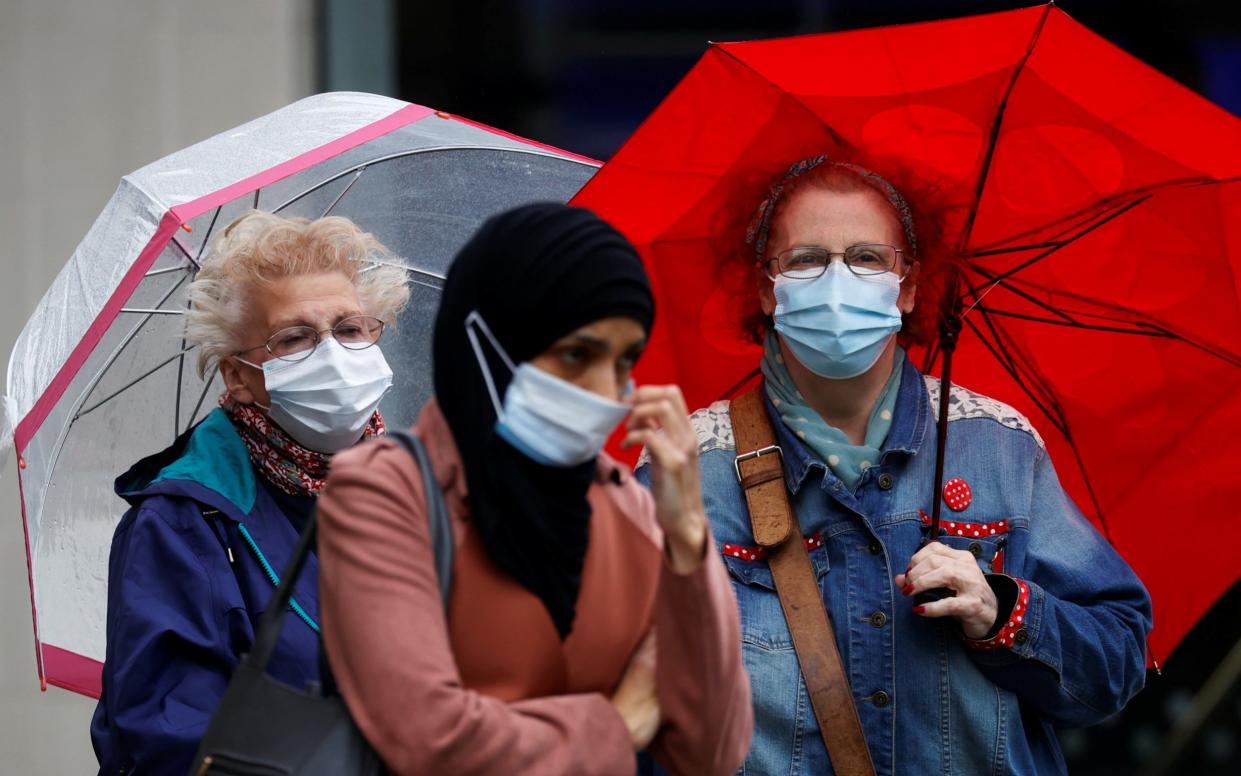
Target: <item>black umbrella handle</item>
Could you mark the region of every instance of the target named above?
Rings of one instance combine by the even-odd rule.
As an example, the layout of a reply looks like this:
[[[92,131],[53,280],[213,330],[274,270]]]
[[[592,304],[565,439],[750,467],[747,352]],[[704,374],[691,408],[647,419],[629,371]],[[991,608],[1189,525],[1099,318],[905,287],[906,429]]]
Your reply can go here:
[[[956,591],[945,587],[940,587],[923,591],[914,595],[913,599],[916,605],[924,605],[948,598],[956,597]]]
[[[936,458],[931,516],[928,541],[938,541],[943,499],[941,495],[943,487],[945,457],[951,389],[951,378],[953,355],[962,328],[961,301],[958,295],[958,276],[955,268],[951,268],[945,291],[945,299],[941,312],[939,345],[942,361],[940,396],[937,423]],[[956,592],[948,588],[935,588],[917,594],[914,598],[918,606],[955,596]]]

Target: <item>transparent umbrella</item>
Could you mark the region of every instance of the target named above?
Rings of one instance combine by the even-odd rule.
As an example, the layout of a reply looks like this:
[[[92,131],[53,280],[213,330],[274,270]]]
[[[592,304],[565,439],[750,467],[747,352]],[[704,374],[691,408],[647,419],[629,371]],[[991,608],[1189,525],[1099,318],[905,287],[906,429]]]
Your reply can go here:
[[[488,215],[533,200],[569,200],[593,174],[599,163],[418,105],[367,94],[335,93],[313,96],[159,160],[127,176],[31,316],[14,347],[8,370],[4,439],[15,444],[28,556],[38,669],[42,681],[97,697],[104,650],[107,560],[112,532],[126,505],[112,492],[112,479],[139,458],[162,449],[211,410],[222,387],[217,375],[198,378],[193,353],[181,337],[187,290],[213,233],[250,207],[309,218],[330,214],[350,217],[400,256],[414,287],[410,303],[384,347],[396,384],[381,407],[389,424],[407,426],[431,392],[430,333],[442,283],[454,253]]]

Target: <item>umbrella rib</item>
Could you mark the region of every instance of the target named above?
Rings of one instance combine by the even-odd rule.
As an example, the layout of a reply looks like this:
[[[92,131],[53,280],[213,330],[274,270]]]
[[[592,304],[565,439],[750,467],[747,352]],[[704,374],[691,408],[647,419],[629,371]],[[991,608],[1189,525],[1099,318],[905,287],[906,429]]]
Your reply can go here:
[[[1054,416],[1043,403],[1016,373],[1010,372],[1018,384],[1064,437],[1072,450],[1084,483],[1106,537],[1111,541],[1110,529],[1081,456],[1070,430],[1068,419],[1049,387],[1045,385],[1040,386],[1055,410]],[[988,314],[983,310],[983,317],[999,344],[1000,337]],[[980,334],[980,338],[990,349],[990,345]],[[1036,379],[1036,375],[1030,373],[1030,379]],[[971,327],[978,331],[972,322]]]
[[[1010,347],[1011,338],[1003,327],[988,314],[984,311],[979,313],[998,346],[1002,348],[1009,364],[1017,371],[1023,374],[1026,381],[1037,388],[1043,397],[1043,401],[1054,410],[1056,418],[1060,419],[1060,425],[1067,425],[1064,412],[1057,399],[1053,390],[1046,380],[1042,379],[1038,369],[1029,363],[1029,359],[1023,359],[1020,364],[1016,356],[1023,353],[1019,348]]]
[[[841,135],[828,123],[816,114],[789,91],[777,85],[770,76],[764,74],[722,45],[712,44],[710,51],[717,51],[728,57],[756,77],[763,85],[767,86],[776,93],[777,99],[786,98],[809,114],[831,137],[838,146],[845,148],[855,148],[854,144]]]
[[[1127,328],[1085,323],[1078,321],[1064,321],[990,307],[979,306],[979,311],[985,313],[1028,321],[1088,330],[1141,336],[1160,337],[1174,339],[1182,339],[1173,333],[1158,329],[1151,324],[1136,324],[1151,326],[1152,331],[1143,331]]]
[[[410,279],[412,284],[439,291],[443,291],[443,286],[416,279]]]
[[[741,387],[761,372],[761,367],[757,367],[748,373],[720,395],[720,399],[732,397]]]
[[[133,340],[146,324],[150,321],[152,316],[148,314],[146,318],[137,324],[129,331],[103,364],[98,373],[90,382],[83,391],[80,399],[76,402],[79,406],[84,403],[98,384],[108,372],[117,359]],[[182,276],[164,295],[156,304],[156,308],[168,300],[180,287],[186,281],[186,276]]]
[[[1116,204],[1143,197],[1153,197],[1170,189],[1200,187],[1241,182],[1241,176],[1226,178],[1207,178],[1197,177],[1168,180],[1116,193],[1095,202],[1090,205],[1051,221],[970,251],[970,256],[981,256],[1009,252],[1009,249],[996,247],[1004,244],[1006,240],[1024,239],[1053,227],[1064,227],[1054,236],[1049,238],[1042,244],[1016,246],[1013,250],[1022,250],[1049,246],[1059,241],[1058,238],[1074,229],[1090,224],[1092,220],[1107,215]]]
[[[210,376],[205,382],[203,388],[191,414],[187,420],[187,432],[197,416],[198,412],[201,408],[206,396],[210,389],[219,371],[218,365],[213,370]]]
[[[323,212],[320,217],[327,217],[349,191],[368,168],[364,166],[357,170],[354,176]]]
[[[996,279],[989,272],[975,267],[970,268],[977,273],[993,279],[989,284],[983,284],[974,289],[970,289],[966,294],[974,297],[975,301],[962,315],[966,315],[972,310],[980,305],[982,301],[991,291],[1000,286],[1035,305],[1044,309],[1050,313],[1061,317],[1068,321],[1073,321],[1072,317],[1060,310],[1051,306],[1003,279]],[[985,286],[986,290],[980,295],[976,292]]]
[[[222,206],[218,206],[215,210],[196,255],[194,262],[197,267],[201,268],[201,259],[205,251],[222,210]]]
[[[194,349],[196,345],[182,350],[159,363],[141,375],[99,401],[87,408],[79,411],[74,416],[74,421],[91,412],[140,382],[183,355],[186,351]]]
[[[1005,343],[1005,351],[1010,361],[1018,370],[1024,374],[1027,381],[1038,388],[1047,404],[1052,408],[1063,425],[1067,425],[1065,413],[1049,383],[1042,377],[1038,368],[1030,362],[1029,358],[1022,358],[1019,364],[1018,357],[1025,354],[1021,349],[1011,346],[1011,337],[1005,328],[1001,326],[993,317],[984,312],[981,315],[989,330],[993,332],[996,341]]]
[[[1084,229],[1062,241],[1057,242],[1054,246],[1023,262],[993,277],[991,282],[997,282],[1002,281],[1038,262],[1076,241],[1131,210],[1149,199],[1151,195],[1145,195],[1121,207]],[[979,286],[966,292],[973,294],[983,287]]]
[[[1131,322],[1132,326],[1151,329],[1150,336],[1161,336],[1176,340],[1194,348],[1208,355],[1235,366],[1241,367],[1241,357],[1214,348],[1178,333],[1157,321],[1138,320]],[[1055,315],[1064,319],[1065,323],[1059,324],[1055,321],[1046,320],[1035,317],[1030,319],[1053,324],[1075,326],[1086,329],[1095,328],[1100,330],[1134,334],[1146,334],[1132,329],[1115,329],[1082,323],[1076,318],[1040,300],[1007,281],[1000,281],[995,285],[989,286],[989,290],[1001,284],[1006,289]],[[1120,323],[1128,323],[1124,319],[1111,317],[1096,313],[1079,311],[1074,314]],[[966,312],[980,306],[981,296]],[[972,269],[980,274],[987,275],[985,271],[973,267]],[[1009,317],[1020,317],[1018,314],[1008,313]],[[1090,299],[1079,299],[1090,304]]]
[[[1060,422],[1026,384],[1016,368],[1010,365],[1005,355],[999,352],[999,345],[991,343],[979,328],[972,320],[967,319],[964,321],[1010,376],[1018,386],[1031,400],[1058,431],[1063,431]]]
[[[182,254],[184,258],[194,265],[195,270],[201,270],[201,265],[190,253],[186,247],[180,243],[176,236],[173,236],[168,242]]]
[[[1062,247],[1062,242],[1053,240],[1040,243],[1025,244],[1002,248],[996,248],[981,250],[975,250],[968,255],[973,258],[984,257],[1051,248],[1057,248]]]
[[[155,270],[150,270],[143,275],[144,279],[177,272],[184,272],[188,269],[183,266],[176,266],[172,267],[167,267]]]
[[[181,346],[182,352],[179,356],[175,391],[174,412],[174,439],[179,435],[180,421],[180,410],[183,388],[185,359],[184,354],[186,347],[186,339],[183,328],[181,340]],[[199,247],[196,258],[196,262],[200,267],[202,258],[222,210],[222,205],[216,208]],[[192,307],[192,303],[188,297],[186,303],[187,313]]]
[[[1029,60],[1032,56],[1053,5],[1049,3],[1044,9],[1036,25],[1025,52],[1015,68],[1013,74],[997,107],[973,200],[966,218],[958,247],[961,253],[965,253],[972,231],[990,171],[995,151],[998,144],[998,138],[1008,102]]]

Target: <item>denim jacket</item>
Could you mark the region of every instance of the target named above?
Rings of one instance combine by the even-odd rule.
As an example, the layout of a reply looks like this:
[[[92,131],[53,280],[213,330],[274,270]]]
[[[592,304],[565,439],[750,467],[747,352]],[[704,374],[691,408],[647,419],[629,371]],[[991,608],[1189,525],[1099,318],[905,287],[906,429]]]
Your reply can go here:
[[[1150,598],[1133,572],[1083,516],[1063,490],[1042,441],[1027,419],[1010,407],[955,386],[951,393],[945,481],[957,480],[943,510],[944,543],[975,555],[983,573],[1008,575],[1024,590],[1008,617],[1022,617],[991,641],[969,645],[953,619],[916,616],[892,578],[906,568],[927,532],[920,512],[931,512],[939,379],[924,376],[906,359],[893,422],[877,463],[865,471],[854,493],[786,428],[768,404],[782,454],[786,481],[833,626],[877,774],[1028,774],[1041,776],[1067,772],[1053,728],[1094,724],[1119,710],[1144,685],[1145,640],[1151,626]],[[755,545],[743,492],[734,471],[735,449],[727,402],[718,402],[691,417],[698,434],[704,500],[717,545],[730,572],[740,608],[744,662],[750,674],[756,727],[752,746],[740,774],[832,774],[768,565]]]

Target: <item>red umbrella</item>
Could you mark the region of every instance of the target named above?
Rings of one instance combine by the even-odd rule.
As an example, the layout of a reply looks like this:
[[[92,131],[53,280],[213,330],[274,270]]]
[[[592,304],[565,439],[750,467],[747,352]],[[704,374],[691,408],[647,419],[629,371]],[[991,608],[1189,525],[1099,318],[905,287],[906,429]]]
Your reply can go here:
[[[1068,491],[1147,583],[1155,603],[1154,656],[1165,657],[1200,616],[1239,578],[1241,432],[1241,121],[1123,52],[1050,5],[956,20],[764,41],[713,45],[678,86],[573,201],[607,217],[638,245],[651,275],[662,317],[637,378],[681,383],[692,406],[706,406],[754,371],[761,352],[744,338],[730,303],[753,276],[722,273],[720,238],[741,230],[768,182],[793,161],[820,153],[856,158],[894,158],[919,181],[907,194],[938,203],[953,254],[962,257],[960,283],[965,319],[952,380],[1017,406],[1038,426]]]

